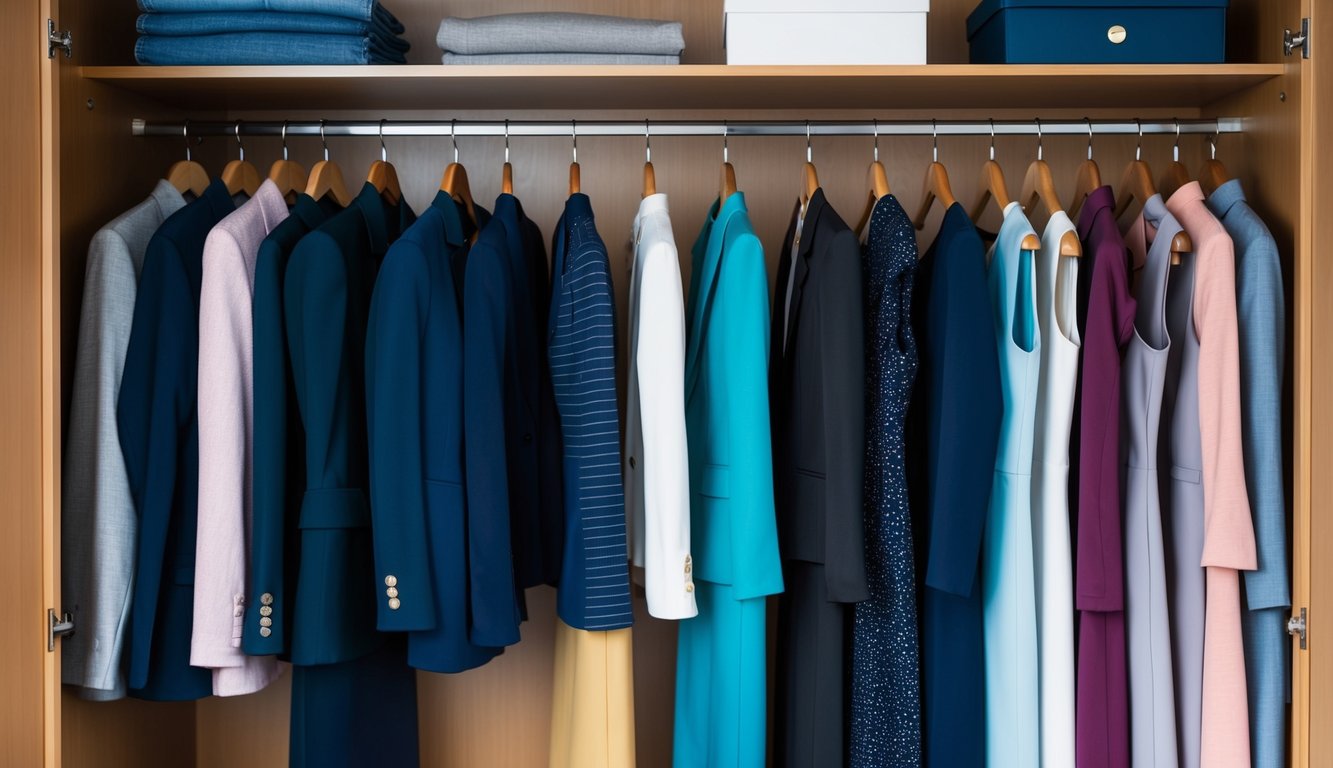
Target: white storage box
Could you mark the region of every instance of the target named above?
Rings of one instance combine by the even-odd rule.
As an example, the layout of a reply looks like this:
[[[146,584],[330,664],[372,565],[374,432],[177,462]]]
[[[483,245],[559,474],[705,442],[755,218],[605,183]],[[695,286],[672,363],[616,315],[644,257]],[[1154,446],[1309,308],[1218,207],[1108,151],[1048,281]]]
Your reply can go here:
[[[926,64],[928,0],[724,0],[724,41],[728,64],[861,65]]]

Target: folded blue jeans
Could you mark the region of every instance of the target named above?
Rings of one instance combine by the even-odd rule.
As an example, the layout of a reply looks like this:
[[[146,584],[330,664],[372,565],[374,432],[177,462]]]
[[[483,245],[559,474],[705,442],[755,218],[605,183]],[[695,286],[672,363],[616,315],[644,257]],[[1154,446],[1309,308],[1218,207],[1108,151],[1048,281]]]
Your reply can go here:
[[[137,32],[142,35],[165,36],[190,36],[253,32],[306,33],[363,36],[375,36],[381,43],[406,51],[410,45],[399,37],[380,19],[365,21],[347,17],[322,14],[275,12],[249,12],[237,13],[215,12],[169,13],[154,12],[139,15],[136,24]]]
[[[366,21],[379,20],[397,35],[404,31],[403,25],[375,0],[138,0],[139,9],[144,12],[223,12],[227,13],[278,12],[316,14],[346,17]]]
[[[249,32],[240,33],[178,37],[160,36],[141,36],[135,44],[135,57],[138,64],[169,66],[324,65],[405,64],[403,52],[380,44],[373,36],[308,34],[298,33]]]

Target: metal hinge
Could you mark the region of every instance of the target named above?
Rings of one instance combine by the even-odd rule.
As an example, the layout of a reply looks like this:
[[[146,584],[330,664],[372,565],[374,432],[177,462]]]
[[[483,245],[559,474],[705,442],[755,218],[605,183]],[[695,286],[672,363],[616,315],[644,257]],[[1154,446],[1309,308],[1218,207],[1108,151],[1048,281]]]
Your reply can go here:
[[[1287,630],[1289,635],[1298,636],[1300,640],[1300,647],[1303,651],[1307,649],[1307,608],[1301,607],[1299,615],[1290,617],[1287,623]]]
[[[1298,34],[1289,29],[1284,30],[1283,42],[1284,54],[1289,57],[1293,55],[1294,50],[1299,47],[1302,52],[1302,58],[1310,59],[1310,18],[1302,18],[1300,29]]]
[[[47,19],[47,32],[48,58],[54,58],[56,49],[59,48],[63,50],[66,58],[72,58],[72,34],[67,30],[57,31],[55,23],[53,19]]]
[[[72,616],[68,613],[64,613],[62,617],[58,617],[54,609],[48,609],[48,652],[53,652],[55,648],[55,640],[60,637],[72,634],[75,630]]]

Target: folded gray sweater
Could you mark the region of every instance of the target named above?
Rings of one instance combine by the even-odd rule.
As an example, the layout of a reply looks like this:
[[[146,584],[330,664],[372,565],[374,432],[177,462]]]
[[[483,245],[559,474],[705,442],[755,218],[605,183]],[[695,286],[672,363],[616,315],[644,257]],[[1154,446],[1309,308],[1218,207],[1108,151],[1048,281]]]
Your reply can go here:
[[[673,55],[635,54],[562,53],[501,54],[486,54],[468,55],[445,52],[442,58],[443,63],[448,65],[680,65],[680,57]]]
[[[679,56],[684,48],[682,28],[679,22],[572,13],[521,13],[474,18],[447,18],[442,21],[437,38],[439,46],[444,52],[471,55],[488,54],[573,53],[662,55]]]

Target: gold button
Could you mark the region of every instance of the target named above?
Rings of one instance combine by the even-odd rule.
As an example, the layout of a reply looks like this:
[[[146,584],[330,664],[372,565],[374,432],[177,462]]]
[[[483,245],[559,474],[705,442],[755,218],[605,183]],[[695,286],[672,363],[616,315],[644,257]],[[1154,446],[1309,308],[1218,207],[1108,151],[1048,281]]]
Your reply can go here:
[[[271,616],[273,610],[270,606],[264,605],[259,610],[260,615],[266,617]]]
[[[692,559],[690,555],[686,555],[684,565],[684,569],[685,573],[689,574],[692,570]]]
[[[1107,34],[1108,40],[1114,44],[1118,45],[1124,42],[1127,38],[1127,31],[1125,27],[1121,25],[1113,25],[1108,30]]]
[[[397,598],[399,593],[396,587],[388,587],[385,591],[386,595],[391,598]]]
[[[269,617],[263,617],[259,620],[260,626],[266,628],[271,627],[272,623],[272,619]]]
[[[393,575],[387,575],[384,580],[386,587],[395,587],[397,583],[397,578]]]
[[[691,582],[687,582],[685,586],[685,590],[691,594],[694,590],[694,584]]]
[[[267,606],[272,605],[274,601],[273,595],[267,592],[262,594],[260,600],[262,605]]]
[[[388,607],[392,610],[398,610],[401,604],[399,598],[391,598],[388,602]]]
[[[265,638],[269,637],[272,633],[271,629],[267,627],[261,627],[259,631],[260,635]]]

